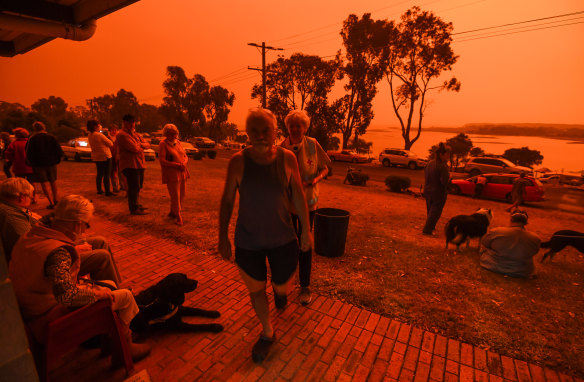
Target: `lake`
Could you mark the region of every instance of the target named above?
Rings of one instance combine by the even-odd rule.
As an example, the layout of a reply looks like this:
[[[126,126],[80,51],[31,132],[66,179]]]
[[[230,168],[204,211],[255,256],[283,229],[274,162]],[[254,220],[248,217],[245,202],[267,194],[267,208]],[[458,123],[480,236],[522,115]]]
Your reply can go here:
[[[563,172],[579,172],[584,170],[584,142],[580,142],[529,136],[499,136],[468,134],[475,147],[480,147],[487,153],[501,155],[509,148],[518,148],[526,146],[530,149],[540,151],[544,158],[542,164],[534,168],[546,167],[554,171]],[[377,158],[380,152],[385,148],[403,148],[403,141],[400,128],[382,128],[377,127],[368,129],[366,134],[360,138],[373,142],[371,155]],[[435,144],[455,136],[459,133],[453,129],[452,133],[445,132],[427,131],[422,130],[420,137],[410,150],[422,157],[427,157],[429,149]]]

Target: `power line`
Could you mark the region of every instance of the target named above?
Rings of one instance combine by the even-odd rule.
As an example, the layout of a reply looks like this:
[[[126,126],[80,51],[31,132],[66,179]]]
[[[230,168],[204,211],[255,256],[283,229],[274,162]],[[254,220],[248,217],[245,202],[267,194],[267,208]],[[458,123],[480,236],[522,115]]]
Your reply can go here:
[[[534,22],[563,17],[572,16],[584,13],[584,11],[578,11],[580,12],[575,12],[567,14],[553,16],[534,19],[528,20],[512,23],[504,24],[496,26],[482,28],[471,30],[456,33],[452,33],[452,35],[456,35],[476,32],[486,30],[499,28],[503,27],[516,25]]]
[[[540,28],[536,28],[506,33],[502,33],[493,35],[478,37],[474,38],[473,39],[471,35],[470,37],[462,40],[455,40],[452,42],[464,42],[469,41],[489,38],[502,36],[522,33],[540,30],[549,29],[560,27],[575,25],[580,24],[584,24],[584,21],[580,21],[582,22],[577,22],[565,24],[549,26]],[[496,33],[498,32],[493,32]]]

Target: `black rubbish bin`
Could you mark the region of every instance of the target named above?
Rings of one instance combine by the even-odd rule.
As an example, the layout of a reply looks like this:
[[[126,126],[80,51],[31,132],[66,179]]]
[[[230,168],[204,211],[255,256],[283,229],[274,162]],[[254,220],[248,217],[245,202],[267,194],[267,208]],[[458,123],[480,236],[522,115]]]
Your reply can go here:
[[[328,257],[337,257],[343,255],[345,248],[350,213],[345,210],[333,208],[322,208],[316,210],[315,214],[314,229],[314,238],[315,252],[320,255]]]

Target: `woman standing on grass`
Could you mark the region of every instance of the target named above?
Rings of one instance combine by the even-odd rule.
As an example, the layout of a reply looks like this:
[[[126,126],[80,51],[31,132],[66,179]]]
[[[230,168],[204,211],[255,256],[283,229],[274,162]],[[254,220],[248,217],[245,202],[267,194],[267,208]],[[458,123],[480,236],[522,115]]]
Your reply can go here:
[[[437,223],[441,215],[447,199],[447,190],[450,179],[449,170],[447,164],[451,154],[451,150],[449,146],[445,145],[444,143],[440,143],[435,153],[434,159],[429,162],[425,169],[425,182],[423,194],[426,200],[427,212],[427,219],[423,231],[423,235],[433,235]]]
[[[319,193],[318,183],[328,174],[328,166],[331,162],[329,158],[318,142],[313,138],[304,136],[310,124],[310,120],[306,112],[302,110],[293,110],[285,117],[285,122],[289,135],[280,145],[291,151],[295,154],[297,160],[303,187],[308,206],[310,227],[312,229],[315,212],[317,208]],[[300,296],[300,301],[302,305],[306,305],[310,303],[311,299],[311,294],[309,289],[311,272],[312,250],[310,247],[307,251],[301,251],[299,255],[299,277],[301,289]],[[302,231],[297,214],[292,210],[292,220],[297,234],[300,239]]]
[[[163,134],[165,139],[160,142],[159,147],[159,159],[161,167],[162,179],[162,183],[167,185],[171,201],[171,209],[168,216],[176,219],[176,224],[183,225],[181,210],[186,190],[186,181],[190,176],[187,167],[188,157],[178,138],[179,133],[177,127],[173,124],[166,124],[163,129]]]

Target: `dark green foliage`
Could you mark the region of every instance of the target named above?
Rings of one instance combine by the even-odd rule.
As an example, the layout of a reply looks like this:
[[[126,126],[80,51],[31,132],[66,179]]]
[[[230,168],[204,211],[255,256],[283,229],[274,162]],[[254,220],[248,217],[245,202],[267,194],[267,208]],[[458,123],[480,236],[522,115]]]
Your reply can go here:
[[[467,157],[470,151],[473,146],[471,139],[464,133],[460,133],[454,137],[447,139],[446,144],[450,147],[452,151],[452,155],[451,164],[454,168],[458,167],[460,161]]]
[[[469,154],[474,157],[483,156],[485,155],[485,153],[483,149],[479,147],[474,147],[470,150]]]
[[[393,192],[401,193],[406,191],[411,185],[411,179],[406,176],[395,175],[391,175],[386,178],[385,183],[388,188]]]
[[[207,156],[211,159],[215,159],[217,154],[216,150],[207,150]]]
[[[534,165],[538,165],[542,163],[543,157],[539,150],[531,150],[527,147],[523,147],[519,148],[514,148],[508,149],[504,152],[503,157],[518,165],[530,167]]]

